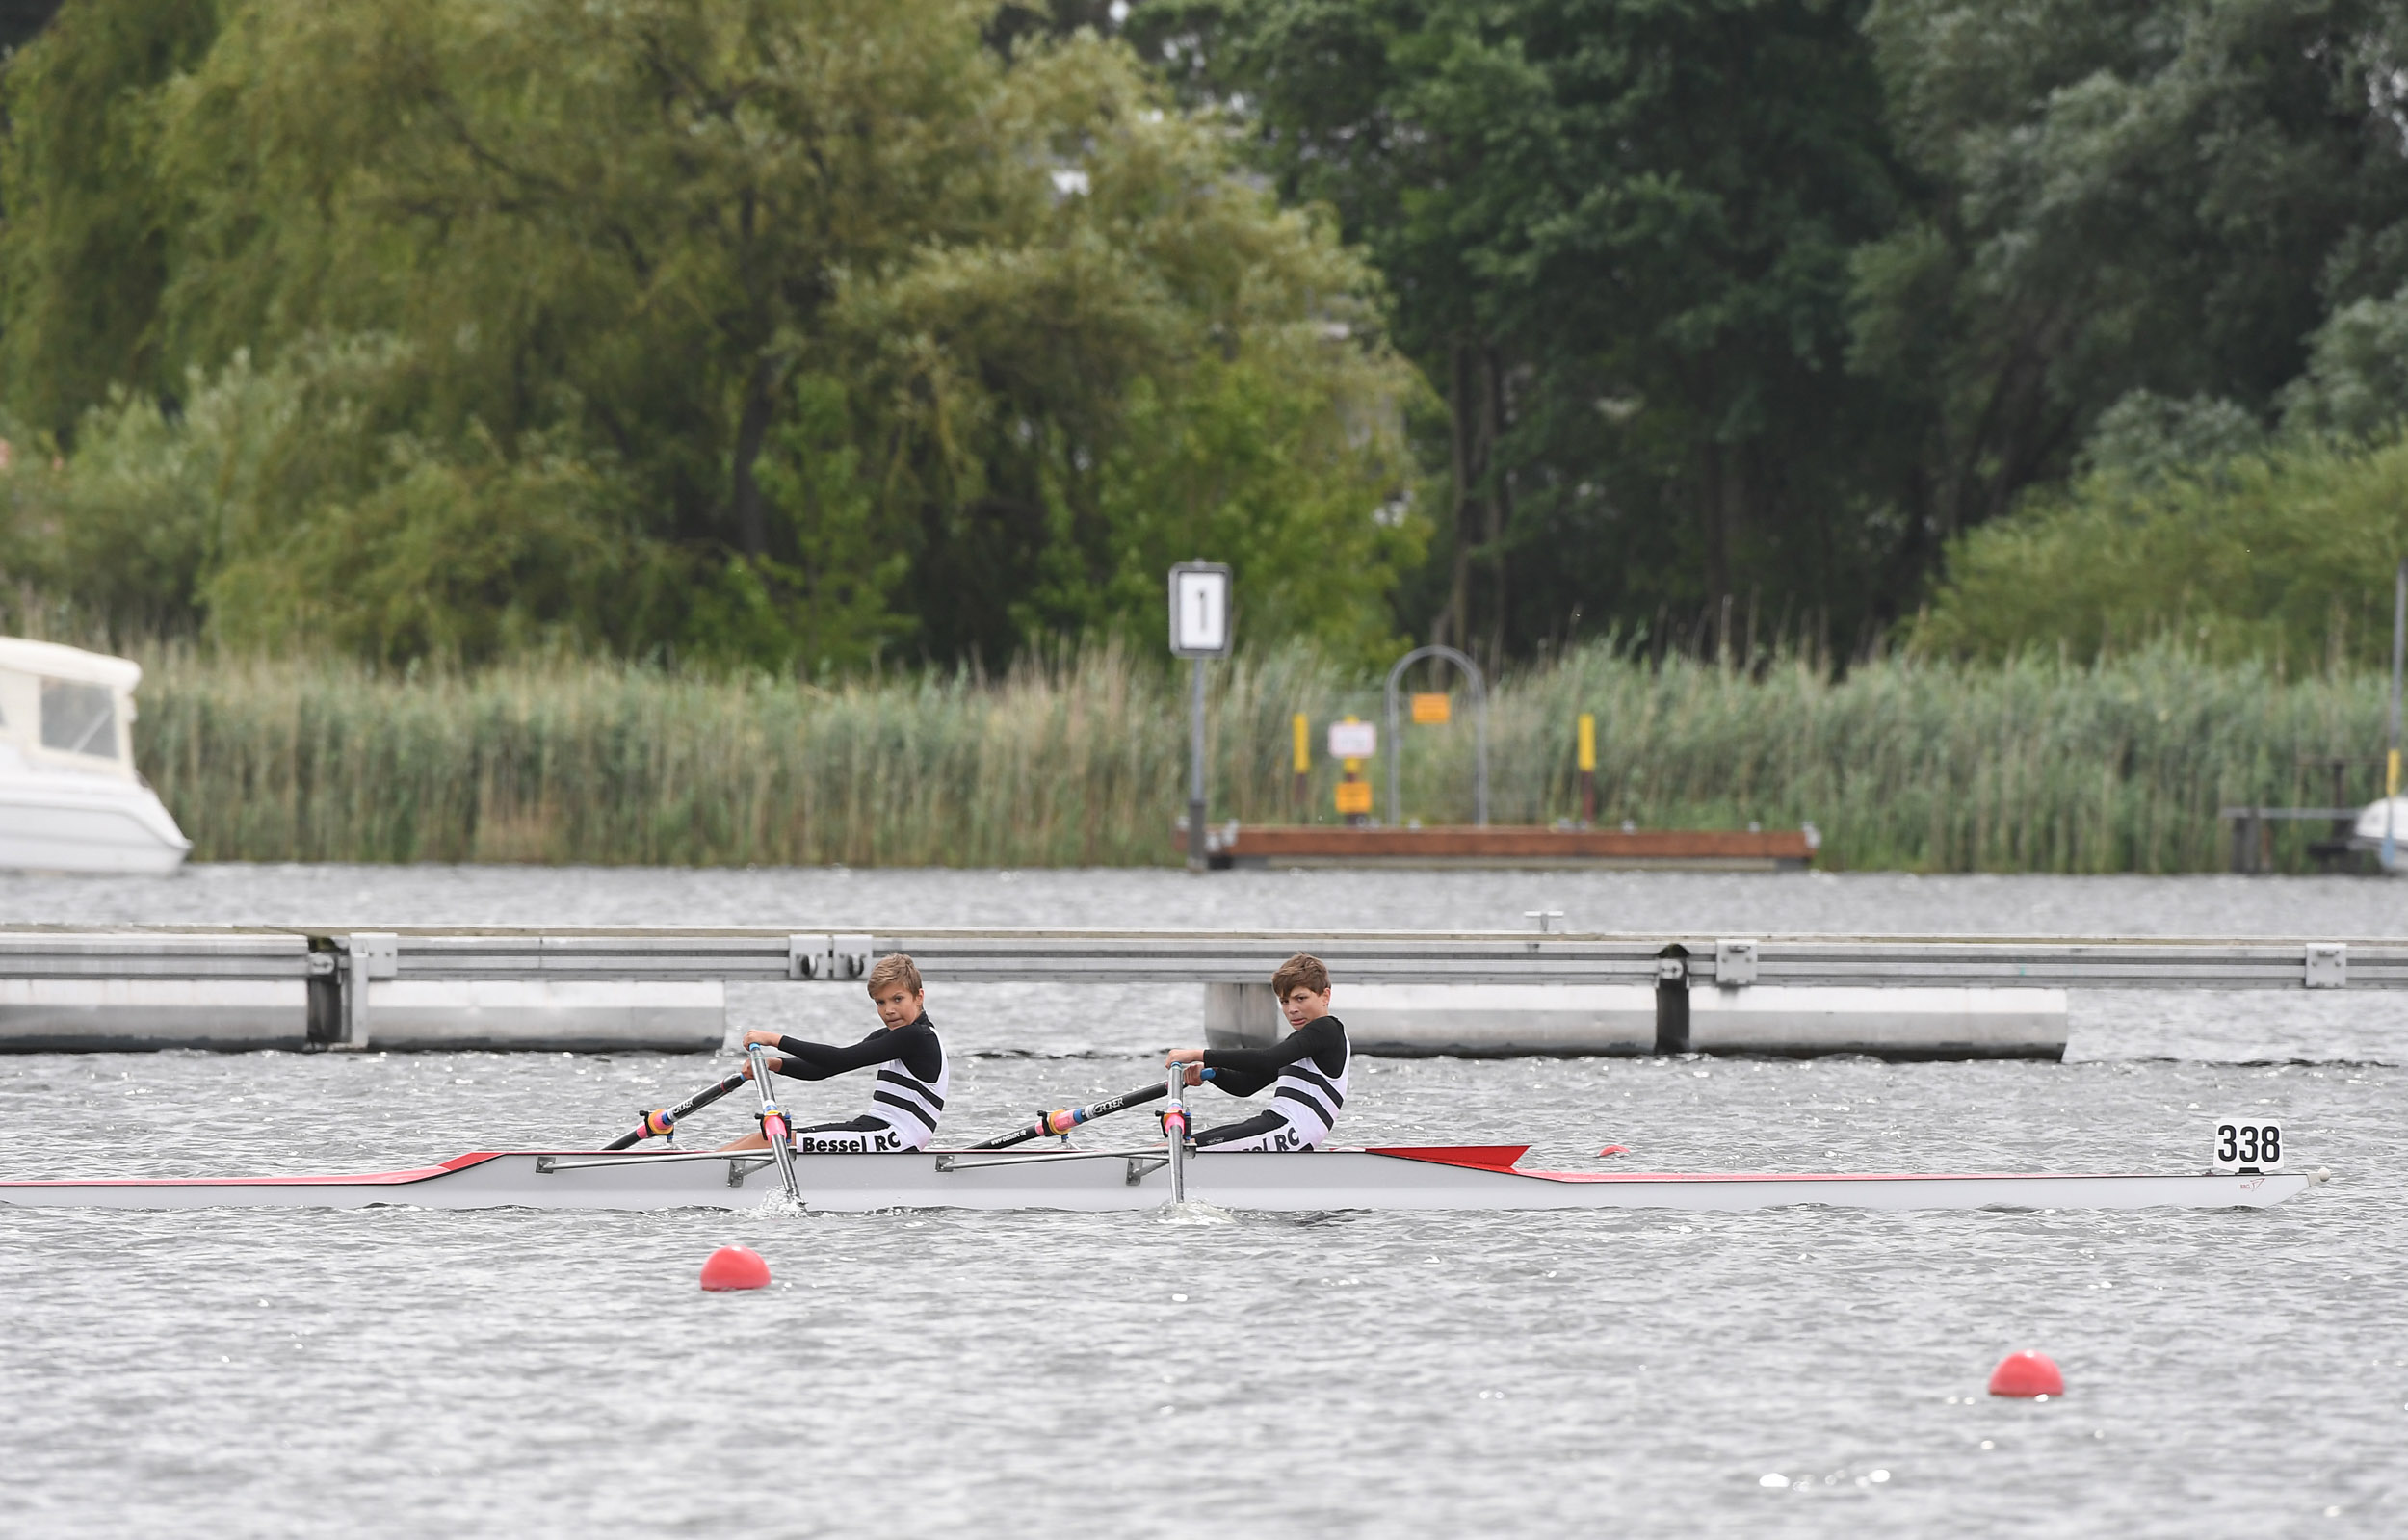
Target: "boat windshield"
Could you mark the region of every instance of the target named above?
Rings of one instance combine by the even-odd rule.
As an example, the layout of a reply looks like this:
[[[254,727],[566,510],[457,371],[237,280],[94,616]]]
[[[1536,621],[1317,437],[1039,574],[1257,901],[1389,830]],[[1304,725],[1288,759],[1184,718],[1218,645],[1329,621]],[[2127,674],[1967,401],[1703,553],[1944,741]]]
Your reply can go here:
[[[40,692],[40,737],[43,747],[112,760],[118,758],[114,693],[107,686],[44,677]]]

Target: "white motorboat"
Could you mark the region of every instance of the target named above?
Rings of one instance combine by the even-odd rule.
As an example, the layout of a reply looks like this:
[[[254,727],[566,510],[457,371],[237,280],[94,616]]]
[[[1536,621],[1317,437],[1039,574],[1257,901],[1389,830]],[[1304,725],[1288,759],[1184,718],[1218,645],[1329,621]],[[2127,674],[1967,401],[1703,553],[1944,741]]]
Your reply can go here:
[[[1522,1171],[1523,1145],[1368,1148],[1278,1154],[1199,1151],[1186,1155],[1186,1197],[1234,1211],[1320,1212],[1357,1210],[1471,1211],[1638,1209],[1730,1212],[1805,1205],[1871,1210],[2011,1210],[2267,1207],[2300,1193],[2318,1178],[2297,1173],[2107,1174],[1670,1174]],[[0,1182],[0,1206],[139,1209],[421,1207],[426,1209],[745,1210],[786,1199],[772,1155],[752,1152],[476,1152],[429,1167],[362,1175]],[[1131,1149],[796,1154],[792,1161],[803,1208],[836,1213],[933,1209],[1099,1212],[1156,1209],[1170,1199],[1172,1176],[1165,1145]]]
[[[2395,847],[2395,859],[2388,871],[2408,874],[2408,796],[2373,801],[2358,812],[2348,842],[2350,849],[2381,855],[2388,828]]]
[[[160,874],[177,869],[191,845],[134,767],[131,739],[133,693],[143,670],[132,661],[42,641],[0,637],[0,869],[93,874]]]

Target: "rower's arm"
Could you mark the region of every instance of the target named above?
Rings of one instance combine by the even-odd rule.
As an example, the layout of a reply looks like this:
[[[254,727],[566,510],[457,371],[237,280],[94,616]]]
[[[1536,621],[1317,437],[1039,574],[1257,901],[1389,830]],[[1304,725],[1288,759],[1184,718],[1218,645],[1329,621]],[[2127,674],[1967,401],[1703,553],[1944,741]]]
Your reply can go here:
[[[1250,1097],[1269,1085],[1276,1078],[1275,1073],[1255,1073],[1214,1066],[1209,1078],[1211,1083],[1228,1094],[1240,1097]]]
[[[1293,1031],[1271,1046],[1258,1049],[1208,1048],[1202,1056],[1202,1065],[1222,1073],[1216,1079],[1225,1083],[1230,1071],[1242,1076],[1262,1076],[1256,1089],[1290,1064],[1311,1056],[1320,1045],[1320,1036],[1309,1027]],[[1243,1096],[1252,1091],[1239,1091]]]
[[[852,1045],[836,1046],[780,1036],[776,1047],[786,1057],[776,1073],[795,1079],[814,1081],[884,1062],[896,1057],[894,1046],[886,1029],[881,1029]]]

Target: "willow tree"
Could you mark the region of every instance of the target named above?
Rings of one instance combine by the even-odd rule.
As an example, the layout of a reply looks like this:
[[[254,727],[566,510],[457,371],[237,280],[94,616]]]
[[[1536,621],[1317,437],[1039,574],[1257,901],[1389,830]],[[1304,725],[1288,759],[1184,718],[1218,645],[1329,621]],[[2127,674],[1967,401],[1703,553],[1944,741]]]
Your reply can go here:
[[[319,631],[387,655],[565,631],[577,641],[841,666],[889,645],[1005,654],[1035,632],[1133,619],[1131,566],[1212,534],[1243,569],[1305,543],[1346,554],[1325,604],[1290,607],[1302,627],[1343,614],[1349,643],[1374,647],[1390,628],[1381,597],[1395,564],[1414,555],[1413,525],[1377,516],[1405,487],[1394,419],[1416,383],[1377,339],[1367,274],[1328,232],[1234,177],[1215,126],[1166,109],[1126,51],[1086,35],[1004,56],[982,40],[993,7],[974,0],[542,0],[503,8],[469,0],[229,1],[207,56],[144,97],[168,239],[153,331],[169,364],[206,393],[239,356],[325,393],[304,363],[369,336],[384,367],[345,377],[343,429],[383,446],[352,480],[221,505],[198,596],[221,633],[261,642]],[[1282,496],[1165,472],[1208,427],[1274,460]],[[1303,420],[1229,410],[1232,373]],[[306,437],[318,413],[294,411],[268,431]],[[587,552],[564,583],[560,550]]]

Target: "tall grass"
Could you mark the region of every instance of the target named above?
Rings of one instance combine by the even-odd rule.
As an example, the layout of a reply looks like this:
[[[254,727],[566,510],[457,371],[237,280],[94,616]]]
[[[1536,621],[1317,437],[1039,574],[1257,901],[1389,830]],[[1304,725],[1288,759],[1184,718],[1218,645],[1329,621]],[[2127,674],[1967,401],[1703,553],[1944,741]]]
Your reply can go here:
[[[525,662],[480,672],[380,676],[347,664],[244,661],[171,649],[152,653],[137,736],[143,767],[205,859],[749,864],[1125,865],[1176,862],[1172,829],[1187,795],[1186,675],[1106,643],[1026,661],[999,678],[929,674],[835,685],[685,676],[614,663]],[[1826,867],[2076,872],[2215,870],[2227,859],[2219,804],[2328,799],[2331,789],[2299,757],[2373,754],[2382,740],[2382,681],[2354,672],[2286,679],[2253,663],[2212,666],[2170,648],[2084,666],[2029,657],[1979,666],[1903,658],[1870,661],[1838,681],[1795,659],[1747,673],[1672,657],[1658,664],[1601,643],[1500,681],[1490,705],[1492,816],[1497,822],[1545,822],[1576,814],[1575,718],[1598,717],[1600,821],[1658,827],[1819,826]],[[1297,649],[1211,666],[1213,818],[1291,822],[1290,714],[1307,713],[1315,744],[1309,818],[1333,822],[1324,727],[1344,714],[1380,719],[1380,686]],[[1459,694],[1452,725],[1403,728],[1403,815],[1430,822],[1470,822],[1473,716]],[[2278,858],[2296,867],[2304,836],[2290,834]]]

